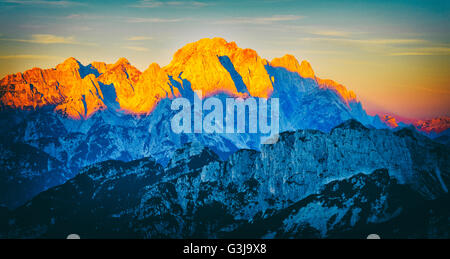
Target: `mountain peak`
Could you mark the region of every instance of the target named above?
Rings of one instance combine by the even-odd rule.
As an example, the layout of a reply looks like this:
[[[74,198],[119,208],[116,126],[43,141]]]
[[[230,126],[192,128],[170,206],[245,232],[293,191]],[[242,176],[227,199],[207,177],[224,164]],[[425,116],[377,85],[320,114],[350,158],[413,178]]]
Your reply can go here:
[[[271,66],[276,67],[281,67],[285,68],[289,71],[298,73],[298,74],[304,78],[315,78],[315,74],[310,64],[310,63],[305,60],[303,60],[300,65],[298,61],[293,55],[287,54],[280,58],[274,58],[270,63]]]
[[[203,38],[197,41],[192,43],[194,45],[198,47],[206,47],[217,46],[229,48],[238,48],[236,43],[233,41],[229,42],[225,39],[220,37],[215,37],[213,38]]]
[[[149,70],[160,70],[161,68],[159,64],[157,63],[153,63],[149,65],[146,71]]]
[[[239,48],[235,42],[228,42],[222,38],[206,38],[186,45],[176,52],[170,64],[164,68],[166,72],[181,84],[189,82],[192,90],[202,90],[205,97],[213,95],[217,93],[225,93],[231,95],[239,95],[236,84],[245,85],[250,95],[256,97],[269,97],[273,90],[272,84],[264,65],[266,64],[264,60],[258,56],[257,52],[251,49],[245,49]]]
[[[119,65],[130,65],[130,63],[126,58],[122,57],[118,59],[114,65],[116,66]]]
[[[283,67],[292,72],[299,72],[300,66],[299,62],[298,61],[293,55],[287,54],[280,58],[274,58],[270,63],[271,66],[276,67]]]
[[[315,74],[309,62],[305,60],[303,60],[300,65],[300,72],[299,72],[302,77],[307,78],[314,78],[315,76]]]
[[[99,62],[95,61],[90,64],[93,68],[94,68],[101,74],[105,73],[107,69],[107,64],[104,62]]]
[[[56,69],[59,70],[64,70],[79,69],[81,65],[81,64],[78,60],[73,57],[69,57],[62,63],[58,65],[57,65]]]
[[[388,126],[391,128],[394,128],[398,127],[398,124],[395,118],[395,117],[389,115],[385,115],[380,117],[381,121],[382,121]]]
[[[229,43],[223,38],[219,37],[216,37],[212,38],[203,38],[199,40],[196,42],[195,43],[199,45],[217,44],[218,45],[226,45]],[[230,44],[235,44],[234,42],[230,42]]]
[[[336,93],[347,105],[352,102],[357,102],[357,98],[355,93],[353,91],[349,90],[344,86],[332,80],[328,79],[321,79],[316,77],[317,82],[321,88],[330,89]]]
[[[414,126],[419,130],[427,133],[431,133],[433,132],[438,134],[446,130],[446,129],[450,128],[450,117],[448,116],[441,116],[443,117],[439,117],[427,120],[419,120],[415,122],[414,121]]]
[[[336,129],[351,129],[360,131],[364,130],[368,130],[368,128],[363,125],[363,124],[358,121],[354,119],[350,119],[340,124],[331,130],[333,131]]]
[[[180,63],[182,64],[188,62],[190,58],[197,54],[204,56],[223,56],[228,54],[237,50],[238,48],[235,42],[228,43],[225,39],[216,37],[217,38],[204,38],[194,42],[186,44],[185,46],[181,48],[175,53],[172,61],[168,67],[172,67]]]
[[[131,65],[129,61],[126,58],[122,57],[115,62],[117,63],[107,65],[107,70],[101,77],[107,81],[104,82],[110,83],[113,81],[117,81],[118,78],[123,79],[129,79],[133,81],[137,80],[141,73],[138,69]],[[105,78],[110,78],[108,79]]]
[[[274,58],[269,64],[273,67],[283,67],[289,71],[298,73],[301,77],[306,78],[310,78],[315,79],[321,88],[331,89],[333,91],[337,93],[340,97],[347,105],[351,102],[356,102],[357,100],[355,93],[352,91],[347,91],[346,87],[333,81],[334,80],[322,79],[316,77],[315,73],[311,65],[308,61],[304,60],[299,64],[298,60],[292,55],[287,54],[280,58]]]

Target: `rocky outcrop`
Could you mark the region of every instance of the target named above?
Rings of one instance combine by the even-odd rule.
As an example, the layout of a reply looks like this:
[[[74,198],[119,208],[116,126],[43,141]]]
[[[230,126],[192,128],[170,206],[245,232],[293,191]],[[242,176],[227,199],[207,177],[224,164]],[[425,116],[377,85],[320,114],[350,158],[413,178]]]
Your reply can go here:
[[[202,90],[204,96],[210,96],[219,93],[225,93],[231,95],[239,95],[239,92],[235,85],[237,81],[242,82],[251,96],[268,98],[271,94],[273,90],[272,84],[264,66],[267,62],[260,58],[255,50],[247,49],[242,49],[237,46],[235,42],[228,43],[223,39],[217,37],[212,39],[203,39],[196,42],[188,44],[176,52],[171,63],[165,69],[173,78],[183,84],[183,88],[189,87],[193,90]]]
[[[14,208],[25,203],[41,192],[51,187],[64,183],[66,179],[74,176],[67,168],[65,164],[32,146],[22,143],[14,143],[3,141],[0,145],[0,150],[1,154],[0,159],[0,204],[10,208]]]
[[[188,144],[177,150],[165,170],[151,159],[144,159],[125,163],[118,161],[108,161],[85,168],[74,179],[40,194],[25,205],[7,213],[8,226],[3,228],[0,232],[3,237],[64,237],[75,229],[83,237],[139,237],[150,238],[279,237],[352,237],[365,238],[370,230],[379,229],[375,233],[388,237],[448,237],[448,212],[445,205],[448,200],[448,187],[450,183],[447,147],[416,136],[407,129],[394,134],[387,130],[368,129],[356,121],[350,120],[327,133],[316,131],[301,131],[282,133],[278,143],[264,146],[261,152],[253,150],[239,150],[226,161],[222,161],[210,150],[197,143]],[[417,150],[426,159],[427,163],[422,162]],[[434,170],[429,170],[431,165],[435,166]]]
[[[383,239],[402,238],[446,238],[450,233],[448,225],[448,212],[446,205],[450,198],[448,194],[431,201],[425,199],[405,185],[399,185],[395,179],[391,178],[386,169],[379,169],[370,174],[357,174],[349,178],[328,183],[318,194],[314,194],[286,208],[267,214],[258,215],[253,221],[242,225],[231,233],[227,233],[226,237],[236,237],[247,238],[251,237],[274,238],[345,238],[364,239],[369,235],[375,233]]]
[[[274,58],[270,63],[271,66],[276,67],[282,67],[286,69],[291,72],[295,72],[299,74],[301,77],[306,78],[315,78],[315,74],[310,64],[310,63],[305,60],[303,60],[300,65],[298,61],[294,56],[287,54],[286,55],[280,58]]]
[[[396,121],[395,117],[389,115],[385,115],[380,118],[386,125],[387,125],[391,128],[395,128],[398,127],[398,123]]]
[[[272,97],[280,99],[280,132],[302,129],[321,130],[328,140],[314,144],[326,150],[334,137],[327,135],[334,127],[349,119],[356,119],[369,128],[383,128],[387,126],[377,117],[368,116],[354,94],[343,86],[332,81],[317,78],[309,63],[305,61],[299,63],[293,56],[287,55],[269,63],[251,49],[241,49],[234,43],[218,38],[201,40],[187,45],[178,51],[169,65],[162,68],[154,62],[142,73],[123,57],[113,64],[97,62],[85,66],[72,57],[52,69],[33,69],[3,78],[0,82],[0,135],[13,144],[28,145],[40,151],[66,169],[57,179],[41,167],[31,167],[34,175],[40,175],[44,180],[34,181],[33,194],[37,193],[71,178],[82,167],[108,160],[118,160],[126,162],[151,156],[162,165],[168,165],[176,150],[188,142],[194,142],[210,148],[223,161],[240,148],[264,152],[260,144],[262,134],[176,134],[171,130],[170,120],[176,112],[171,110],[171,98],[178,97],[192,98],[195,90],[202,90],[204,97],[214,95],[221,97],[238,96]],[[29,188],[22,179],[19,171],[5,168],[5,175],[12,179],[17,175],[15,189],[20,190]],[[347,169],[355,170],[343,162],[338,153],[329,158],[327,166],[343,166]],[[407,155],[400,153],[404,145],[401,141],[397,146],[393,145],[392,150],[399,151],[391,157],[408,161]],[[364,142],[360,144],[365,152],[382,146],[382,140],[376,139],[381,143]],[[379,149],[370,162],[375,164],[387,158],[382,155],[388,148]],[[17,202],[7,201],[3,204],[19,206],[29,198],[28,193],[25,197],[19,196]],[[389,168],[393,172],[399,172],[404,163]],[[9,190],[2,193],[4,197],[17,197],[10,195]],[[434,167],[431,163],[426,170],[432,171]],[[346,152],[355,147],[343,147]],[[375,169],[368,164],[367,171]],[[306,166],[300,170],[310,170]],[[439,138],[445,144],[445,138]]]
[[[115,64],[106,64],[102,62],[94,62],[85,67],[73,57],[51,69],[34,68],[25,72],[7,76],[0,81],[0,87],[1,91],[0,100],[2,106],[23,109],[34,109],[45,106],[55,106],[55,111],[74,119],[87,119],[100,110],[106,109],[112,101],[118,104],[112,108],[128,113],[140,115],[151,113],[161,99],[188,95],[197,90],[201,90],[204,97],[222,93],[232,96],[249,96],[267,98],[271,96],[274,90],[273,86],[275,78],[267,72],[268,62],[260,57],[254,50],[239,48],[235,42],[227,42],[220,38],[204,39],[188,44],[176,52],[170,64],[162,69],[156,64],[151,64],[146,71],[141,72],[133,66],[124,58],[120,58]],[[290,72],[298,73],[299,77],[316,79],[314,72],[308,62],[304,60],[300,64],[291,54],[271,61],[269,66],[286,68]],[[317,78],[318,87],[335,91],[346,103],[356,101],[354,94],[346,91],[345,87],[330,80],[322,80]],[[111,95],[112,99],[109,104],[104,95]]]
[[[434,134],[438,135],[446,130],[450,127],[450,117],[444,116],[443,117],[439,117],[428,120],[419,120],[413,123],[416,128],[420,131],[425,132],[429,134]]]

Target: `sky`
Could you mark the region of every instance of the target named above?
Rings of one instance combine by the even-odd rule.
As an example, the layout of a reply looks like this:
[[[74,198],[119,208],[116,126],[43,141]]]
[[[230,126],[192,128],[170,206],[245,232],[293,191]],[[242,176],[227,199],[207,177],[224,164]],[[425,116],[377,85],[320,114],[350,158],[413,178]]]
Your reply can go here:
[[[120,57],[126,57],[132,64],[142,71],[155,61],[162,66],[168,65],[175,51],[187,44],[203,38],[222,37],[229,41],[235,41],[239,47],[255,49],[261,57],[269,60],[288,54],[294,55],[299,61],[308,59],[318,77],[332,79],[353,90],[369,112],[395,115],[406,118],[424,119],[440,116],[450,116],[450,1],[397,1],[312,1],[278,0],[167,1],[149,0],[138,1],[0,0],[0,77],[35,67],[51,68],[72,56],[86,65],[93,61],[113,63]]]

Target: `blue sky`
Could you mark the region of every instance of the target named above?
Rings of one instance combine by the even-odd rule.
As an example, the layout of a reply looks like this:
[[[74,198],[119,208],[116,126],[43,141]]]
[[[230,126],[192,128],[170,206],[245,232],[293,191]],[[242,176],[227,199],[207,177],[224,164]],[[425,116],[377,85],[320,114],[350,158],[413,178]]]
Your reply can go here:
[[[85,64],[94,61],[114,62],[120,57],[126,57],[133,65],[143,70],[154,61],[163,66],[169,63],[175,51],[187,43],[206,37],[222,37],[230,41],[235,41],[241,48],[253,48],[264,58],[271,59],[288,53],[310,62],[319,77],[330,78],[343,84],[355,91],[366,107],[373,111],[390,111],[408,117],[424,118],[441,115],[449,115],[450,93],[450,52],[449,1],[293,1],[289,0],[229,1],[100,1],[0,0],[0,77],[36,66],[45,68],[53,67],[71,55]]]

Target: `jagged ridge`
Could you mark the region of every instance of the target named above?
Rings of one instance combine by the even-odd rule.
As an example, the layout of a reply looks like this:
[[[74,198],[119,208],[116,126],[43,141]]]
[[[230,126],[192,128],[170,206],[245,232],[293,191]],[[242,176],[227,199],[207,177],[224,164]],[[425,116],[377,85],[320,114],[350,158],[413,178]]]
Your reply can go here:
[[[233,42],[229,43],[220,38],[204,39],[188,44],[176,52],[171,63],[162,69],[158,64],[153,63],[143,73],[135,68],[125,58],[121,58],[114,64],[106,64],[102,62],[94,62],[84,67],[76,58],[70,58],[52,69],[46,69],[34,68],[23,73],[8,75],[0,81],[0,99],[1,105],[15,108],[36,108],[49,105],[57,106],[54,110],[75,119],[88,118],[98,111],[106,109],[109,105],[104,92],[113,92],[112,102],[118,102],[116,108],[131,114],[150,114],[162,98],[173,98],[181,95],[179,89],[202,90],[205,97],[220,93],[225,93],[232,96],[238,96],[269,97],[274,90],[272,81],[269,74],[266,70],[266,66],[283,67],[289,71],[297,73],[304,78],[310,78],[316,81],[319,87],[333,90],[340,96],[345,103],[356,102],[356,97],[353,92],[348,92],[345,87],[330,80],[323,80],[316,77],[309,63],[303,60],[300,66],[297,61],[292,55],[287,55],[281,58],[276,58],[269,63],[264,59],[260,58],[254,50],[240,48]],[[246,88],[243,93],[237,87],[240,82]]]
[[[417,137],[407,128],[395,134],[389,131],[368,129],[354,121],[349,121],[332,130],[330,134],[317,131],[299,131],[282,133],[279,144],[267,145],[261,152],[250,150],[240,150],[223,163],[215,154],[197,143],[188,144],[178,151],[165,170],[151,159],[144,159],[127,163],[116,161],[108,161],[88,167],[73,179],[62,185],[44,192],[25,205],[13,211],[4,212],[2,222],[10,222],[1,228],[0,234],[10,237],[63,237],[77,229],[77,233],[86,238],[105,237],[187,238],[240,237],[254,238],[269,237],[351,237],[364,238],[371,230],[378,229],[377,233],[384,237],[448,237],[448,211],[445,207],[449,195],[445,189],[450,183],[447,147]],[[335,156],[340,156],[345,152],[347,160],[338,161]],[[428,165],[421,162],[422,157],[427,157]],[[436,168],[431,170],[436,165],[441,171],[437,177]],[[405,154],[404,161],[398,157],[400,153]],[[354,150],[353,155],[346,150]]]

